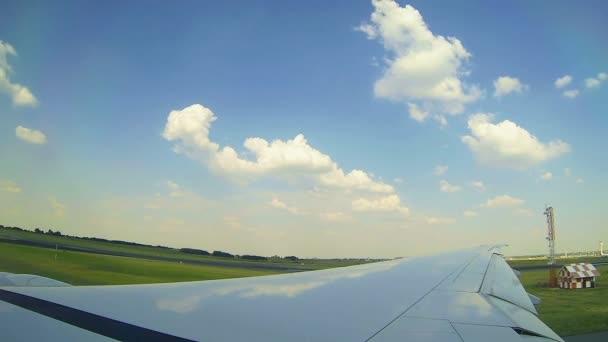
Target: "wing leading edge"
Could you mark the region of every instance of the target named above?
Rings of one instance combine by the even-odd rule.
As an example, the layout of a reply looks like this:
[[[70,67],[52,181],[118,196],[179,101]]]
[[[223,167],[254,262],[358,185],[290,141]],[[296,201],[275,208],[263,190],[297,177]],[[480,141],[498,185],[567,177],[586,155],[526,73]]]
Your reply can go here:
[[[4,318],[30,315],[35,324],[53,325],[54,332],[61,336],[61,331],[87,333],[102,339],[108,337],[121,340],[138,340],[137,330],[159,333],[159,339],[181,339],[206,341],[486,341],[490,335],[493,341],[548,340],[563,341],[537,318],[534,306],[514,273],[494,247],[484,247],[432,256],[397,260],[328,270],[271,276],[210,281],[164,284],[114,286],[20,287],[0,287],[5,297],[0,296],[0,328],[7,339],[22,339],[33,326],[24,319],[21,324]],[[54,315],[54,311],[39,312],[5,299],[7,293],[74,310],[97,317],[90,326]],[[105,320],[126,324],[126,330],[114,330]]]

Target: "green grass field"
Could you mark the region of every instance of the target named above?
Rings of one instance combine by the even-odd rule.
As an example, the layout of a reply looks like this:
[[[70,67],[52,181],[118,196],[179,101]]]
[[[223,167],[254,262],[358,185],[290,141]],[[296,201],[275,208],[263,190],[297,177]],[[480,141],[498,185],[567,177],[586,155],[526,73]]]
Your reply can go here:
[[[47,243],[94,249],[111,252],[137,254],[143,256],[147,256],[167,258],[177,261],[199,261],[212,260],[225,262],[246,263],[253,263],[278,264],[287,266],[293,269],[312,270],[339,267],[360,264],[365,262],[360,260],[339,260],[317,259],[301,259],[296,262],[283,259],[274,259],[266,261],[252,261],[248,260],[196,255],[183,253],[176,249],[155,247],[153,246],[132,246],[108,242],[88,240],[64,236],[56,236],[44,234],[39,234],[28,231],[22,231],[0,228],[0,237],[9,238],[16,238]]]
[[[6,243],[0,243],[0,271],[5,272],[35,274],[66,282],[75,285],[108,285],[154,283],[205,280],[244,277],[276,274],[276,271],[257,270],[241,268],[183,264],[176,262],[168,262],[76,252],[66,251],[56,251],[52,249],[17,245]]]
[[[541,298],[543,302],[537,307],[541,319],[558,334],[562,336],[568,336],[603,331],[608,331],[608,266],[599,266],[598,270],[603,275],[597,278],[596,289],[577,289],[573,290],[548,288],[544,286],[548,281],[548,270],[538,270],[522,271],[520,280],[528,292]]]

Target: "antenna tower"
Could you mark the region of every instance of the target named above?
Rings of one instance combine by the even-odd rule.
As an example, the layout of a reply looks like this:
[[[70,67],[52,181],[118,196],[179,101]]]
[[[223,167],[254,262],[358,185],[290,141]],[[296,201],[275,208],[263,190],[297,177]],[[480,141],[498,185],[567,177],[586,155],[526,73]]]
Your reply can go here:
[[[552,207],[546,207],[544,214],[547,218],[547,223],[548,231],[547,238],[549,249],[549,254],[548,256],[550,268],[549,269],[549,287],[557,287],[557,273],[555,267],[555,228],[554,211]]]

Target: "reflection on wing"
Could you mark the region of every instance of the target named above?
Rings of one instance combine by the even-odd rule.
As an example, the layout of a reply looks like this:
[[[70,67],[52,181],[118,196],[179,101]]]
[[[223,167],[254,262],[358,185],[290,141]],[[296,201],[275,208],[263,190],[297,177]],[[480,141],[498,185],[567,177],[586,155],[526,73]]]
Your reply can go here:
[[[221,296],[234,295],[244,299],[262,296],[280,296],[292,298],[301,294],[307,291],[327,285],[339,279],[352,279],[389,269],[397,265],[399,261],[391,261],[380,264],[364,265],[355,266],[350,268],[344,268],[329,272],[320,272],[313,281],[305,279],[301,280],[294,277],[289,281],[283,283],[263,282],[254,282],[238,285],[231,287],[220,287],[204,294],[186,297],[176,294],[172,294],[165,298],[162,298],[157,301],[157,306],[159,310],[168,310],[183,314],[190,313],[199,307],[204,299],[217,296]]]
[[[180,338],[210,341],[393,341],[416,340],[441,341],[484,341],[491,335],[493,341],[530,339],[562,341],[537,318],[535,309],[516,276],[492,246],[473,249],[433,256],[399,260],[319,271],[250,278],[168,284],[43,288],[8,287],[3,290],[63,305],[68,307]],[[19,326],[4,326],[3,316],[12,314],[10,310],[0,313],[0,328],[18,336]]]

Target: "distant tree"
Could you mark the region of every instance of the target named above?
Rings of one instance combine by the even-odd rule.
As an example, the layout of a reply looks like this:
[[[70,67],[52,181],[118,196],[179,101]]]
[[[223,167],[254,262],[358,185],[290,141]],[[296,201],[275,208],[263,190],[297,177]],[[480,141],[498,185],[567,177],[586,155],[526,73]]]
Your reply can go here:
[[[41,229],[37,228],[35,228],[34,232],[36,233],[43,234],[44,233]]]
[[[215,251],[211,254],[214,256],[219,257],[230,258],[234,258],[234,255],[231,254],[226,252],[219,251]]]
[[[267,257],[252,255],[243,255],[239,257],[241,258],[240,259],[250,260],[261,261],[265,261],[269,259]]]
[[[295,256],[287,256],[285,257],[284,258],[284,259],[292,261],[298,261],[299,259]]]
[[[204,250],[195,249],[189,248],[182,248],[181,247],[180,252],[189,254],[202,255],[210,255],[210,253]]]

